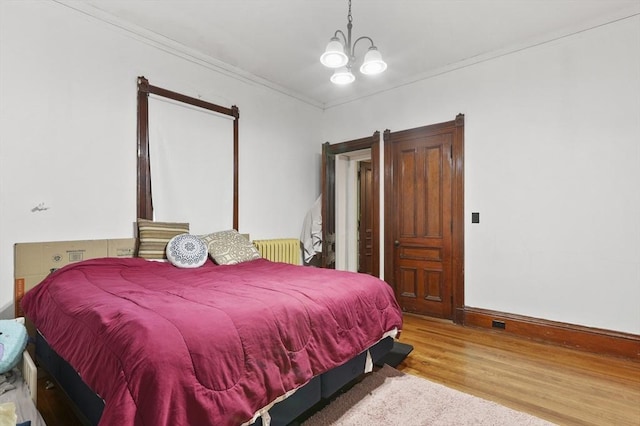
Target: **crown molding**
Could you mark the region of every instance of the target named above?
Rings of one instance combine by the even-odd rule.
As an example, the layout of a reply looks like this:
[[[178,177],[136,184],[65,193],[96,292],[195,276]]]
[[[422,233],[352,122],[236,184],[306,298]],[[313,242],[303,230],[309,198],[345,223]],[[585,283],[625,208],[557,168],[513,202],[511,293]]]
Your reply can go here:
[[[139,42],[166,52],[207,68],[213,71],[248,84],[257,84],[284,95],[291,97],[315,107],[323,109],[324,105],[316,100],[291,90],[210,56],[157,33],[153,32],[114,16],[87,3],[71,0],[52,0],[56,3],[92,18],[100,22],[125,33]]]
[[[400,81],[331,101],[323,102],[284,87],[191,48],[157,33],[145,29],[101,10],[87,3],[71,0],[51,0],[54,2],[95,19],[127,34],[140,42],[205,67],[213,71],[249,84],[256,84],[323,110],[346,104],[426,80],[461,69],[505,56],[517,53],[600,27],[636,17],[640,15],[640,4],[605,15],[602,15],[595,19],[532,38],[524,42],[510,45],[494,51],[461,60],[451,64],[422,72],[408,77]]]
[[[410,85],[474,65],[534,48],[566,38],[574,36],[580,33],[622,21],[640,16],[640,4],[639,4],[588,21],[539,36],[520,43],[510,45],[506,47],[462,60],[407,77],[401,81],[349,97],[344,97],[324,104],[324,109],[327,109],[357,101],[361,99]]]

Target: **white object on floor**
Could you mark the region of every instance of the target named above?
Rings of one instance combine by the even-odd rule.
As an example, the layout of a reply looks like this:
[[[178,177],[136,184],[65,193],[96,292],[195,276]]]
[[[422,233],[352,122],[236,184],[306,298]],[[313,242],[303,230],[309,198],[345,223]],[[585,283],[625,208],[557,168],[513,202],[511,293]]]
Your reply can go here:
[[[15,426],[17,422],[16,408],[15,404],[11,402],[0,404],[0,426]]]
[[[9,403],[13,403],[15,406],[15,411],[17,415],[17,423],[21,423],[27,421],[31,421],[31,426],[46,426],[44,420],[38,411],[32,397],[30,389],[25,383],[19,369],[15,368],[12,371],[15,377],[15,381],[13,384],[15,388],[0,395],[0,404]],[[12,424],[15,426],[16,422]]]

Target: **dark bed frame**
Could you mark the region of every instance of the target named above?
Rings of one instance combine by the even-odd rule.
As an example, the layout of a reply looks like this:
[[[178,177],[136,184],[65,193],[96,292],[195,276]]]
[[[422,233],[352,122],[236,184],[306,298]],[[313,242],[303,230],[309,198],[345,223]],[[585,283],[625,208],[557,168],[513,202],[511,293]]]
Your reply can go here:
[[[364,374],[367,352],[366,350],[344,364],[315,377],[288,398],[274,405],[269,411],[272,426],[282,426],[289,425],[297,419],[304,416],[313,408],[329,400],[342,389]],[[36,357],[39,365],[47,371],[73,404],[72,408],[79,419],[86,425],[97,426],[104,408],[104,402],[80,377],[75,370],[50,347],[42,335],[38,332],[36,336]],[[393,348],[394,342],[393,337],[386,337],[374,345],[369,350],[372,360],[376,364]],[[262,426],[262,418],[258,418],[254,424],[258,426]]]

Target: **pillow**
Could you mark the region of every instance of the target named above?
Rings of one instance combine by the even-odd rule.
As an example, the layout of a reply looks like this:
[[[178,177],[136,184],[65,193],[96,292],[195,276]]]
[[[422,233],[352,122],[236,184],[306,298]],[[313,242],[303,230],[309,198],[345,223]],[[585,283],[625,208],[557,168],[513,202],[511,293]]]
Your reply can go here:
[[[145,219],[138,219],[137,223],[138,229],[138,245],[137,256],[146,259],[166,259],[166,248],[170,239],[179,234],[189,233],[189,223],[157,222]]]
[[[196,268],[201,266],[206,262],[208,255],[208,249],[206,244],[198,237],[194,235],[185,233],[173,237],[168,243],[166,249],[166,255],[168,259],[174,266],[182,268]]]
[[[0,320],[0,375],[12,370],[22,358],[22,354],[27,344],[28,336],[25,326],[21,322],[12,319],[8,320]]]
[[[203,241],[207,244],[209,255],[213,258],[215,262],[221,265],[229,265],[236,264],[260,258],[262,257],[257,249],[247,238],[240,234],[235,230],[227,230],[206,235],[201,237]]]

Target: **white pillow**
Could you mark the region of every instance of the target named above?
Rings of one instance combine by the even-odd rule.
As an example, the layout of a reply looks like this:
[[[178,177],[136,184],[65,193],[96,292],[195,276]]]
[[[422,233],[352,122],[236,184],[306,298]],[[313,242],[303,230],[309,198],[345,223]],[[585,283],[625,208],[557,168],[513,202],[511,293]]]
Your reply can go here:
[[[173,237],[166,246],[166,254],[169,261],[175,266],[181,268],[196,268],[201,266],[206,262],[208,255],[208,249],[206,244],[197,236],[185,233]]]

